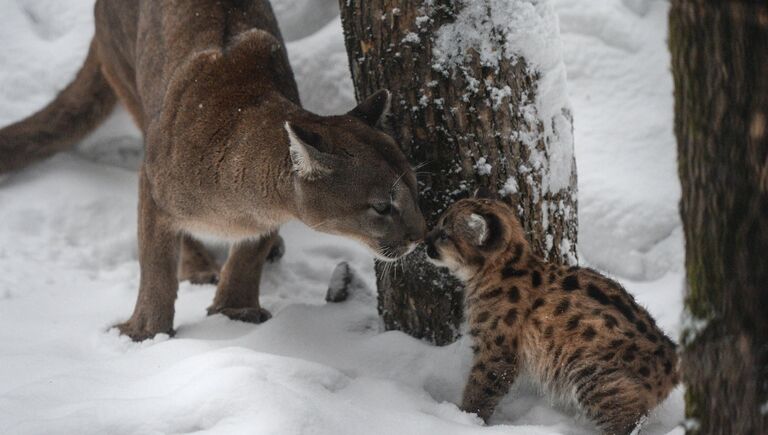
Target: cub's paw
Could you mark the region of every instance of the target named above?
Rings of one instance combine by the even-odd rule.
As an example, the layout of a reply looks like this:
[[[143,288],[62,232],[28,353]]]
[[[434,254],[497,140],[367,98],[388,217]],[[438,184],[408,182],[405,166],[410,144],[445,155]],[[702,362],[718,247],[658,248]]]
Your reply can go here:
[[[284,241],[282,237],[278,235],[275,240],[271,249],[267,257],[267,261],[272,262],[276,262],[280,260],[284,256],[285,252],[285,245]]]
[[[265,309],[261,308],[237,308],[215,307],[210,307],[207,311],[208,315],[220,314],[224,315],[230,319],[244,322],[257,324],[262,323],[268,320],[272,317],[271,313]]]
[[[129,336],[133,342],[140,342],[145,340],[154,338],[158,334],[166,334],[172,337],[175,335],[175,331],[171,328],[166,330],[160,330],[149,328],[144,325],[139,325],[135,322],[130,320],[126,322],[114,325],[113,327],[118,329],[121,335]]]

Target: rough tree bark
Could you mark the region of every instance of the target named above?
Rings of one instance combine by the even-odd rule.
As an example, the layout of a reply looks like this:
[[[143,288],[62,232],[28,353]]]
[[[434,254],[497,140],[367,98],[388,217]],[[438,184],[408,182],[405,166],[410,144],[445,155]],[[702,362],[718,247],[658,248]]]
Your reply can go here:
[[[553,13],[548,2],[481,0],[339,0],[351,70],[358,101],[386,87],[393,95],[390,129],[414,165],[424,165],[419,174],[421,206],[430,225],[448,205],[482,185],[497,190],[517,208],[535,251],[545,257],[560,263],[575,263],[577,227],[575,162],[573,158],[572,127],[567,104],[557,107],[556,113],[543,113],[537,100],[542,73],[510,48],[508,22],[499,23],[498,14],[523,7],[535,18],[542,14]],[[423,253],[417,252],[393,268],[380,263],[376,266],[380,313],[387,329],[398,329],[439,344],[450,343],[458,337],[463,308],[461,284],[426,262]],[[461,30],[469,27],[488,37],[480,41],[465,38]],[[549,162],[554,159],[558,160],[557,169]]]
[[[688,281],[685,303],[689,321],[683,331],[683,376],[687,386],[686,407],[688,434],[768,434],[768,6],[763,2],[744,1],[674,0],[670,14],[670,45],[675,86],[675,129],[678,141],[679,173],[683,189],[681,212],[686,238],[686,265]]]

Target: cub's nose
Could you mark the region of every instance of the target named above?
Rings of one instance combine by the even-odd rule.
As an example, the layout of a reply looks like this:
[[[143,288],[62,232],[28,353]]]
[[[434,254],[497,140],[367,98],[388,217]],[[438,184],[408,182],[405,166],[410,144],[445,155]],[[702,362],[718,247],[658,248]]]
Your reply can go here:
[[[424,240],[426,247],[426,253],[429,258],[435,259],[439,259],[439,254],[437,250],[434,245],[434,242],[437,238],[439,233],[436,229],[427,234]]]

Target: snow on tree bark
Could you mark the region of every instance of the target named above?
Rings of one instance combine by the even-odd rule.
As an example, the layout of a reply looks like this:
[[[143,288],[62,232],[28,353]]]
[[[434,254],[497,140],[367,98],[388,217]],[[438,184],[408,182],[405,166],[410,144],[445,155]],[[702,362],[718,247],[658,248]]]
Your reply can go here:
[[[413,163],[425,166],[419,172],[421,207],[430,225],[449,204],[480,186],[490,187],[515,206],[535,251],[544,257],[560,263],[575,263],[577,230],[576,178],[571,117],[565,90],[565,70],[561,59],[558,21],[549,1],[513,0],[340,0],[346,45],[358,101],[384,87],[393,92],[391,131]],[[461,284],[427,263],[421,251],[393,266],[376,264],[380,311],[387,329],[399,329],[442,345],[457,338],[463,307]]]
[[[682,333],[683,355],[682,360],[689,434],[768,434],[768,249],[768,6],[764,3],[746,1],[716,2],[701,0],[674,0],[670,12],[670,45],[675,86],[675,127],[678,143],[679,173],[683,189],[681,211],[686,239],[687,292],[685,301],[687,322]]]

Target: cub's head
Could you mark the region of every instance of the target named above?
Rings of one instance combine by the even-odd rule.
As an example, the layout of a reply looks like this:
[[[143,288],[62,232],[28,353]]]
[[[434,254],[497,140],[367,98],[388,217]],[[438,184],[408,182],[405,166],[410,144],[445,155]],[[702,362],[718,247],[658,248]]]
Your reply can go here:
[[[524,250],[528,249],[523,230],[511,207],[503,202],[495,200],[474,198],[461,200],[450,206],[439,219],[437,224],[425,239],[427,256],[432,263],[438,266],[446,267],[457,277],[465,281],[471,278],[485,265],[504,256],[510,250],[510,246],[519,246]]]
[[[298,212],[302,221],[320,231],[346,236],[361,241],[381,260],[394,260],[409,253],[426,234],[426,225],[418,204],[416,177],[413,170],[396,142],[380,128],[389,106],[390,95],[388,91],[379,91],[345,115],[328,117],[308,116],[286,122],[285,127],[289,141]]]

